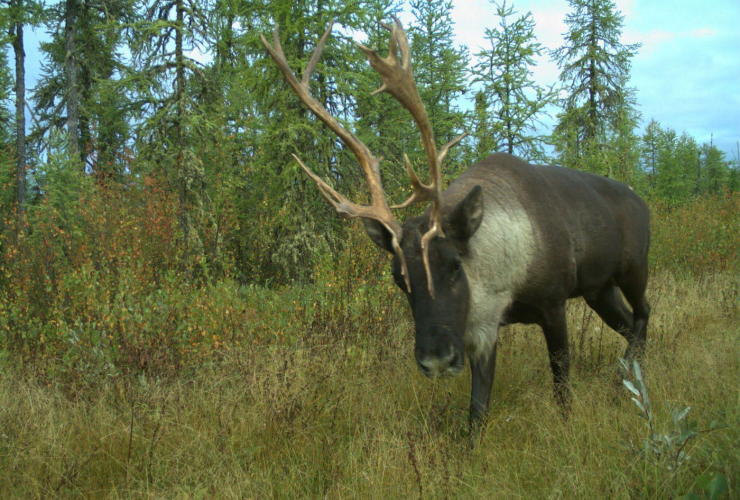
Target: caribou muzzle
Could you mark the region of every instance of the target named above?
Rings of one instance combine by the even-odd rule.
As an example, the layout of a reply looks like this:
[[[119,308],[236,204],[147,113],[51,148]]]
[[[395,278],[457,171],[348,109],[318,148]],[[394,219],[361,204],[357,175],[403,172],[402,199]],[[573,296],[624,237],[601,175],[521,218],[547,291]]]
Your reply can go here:
[[[448,339],[432,339],[418,338],[416,343],[415,354],[417,365],[422,373],[428,378],[451,377],[459,374],[464,367],[464,352],[461,346],[457,346],[454,342]]]

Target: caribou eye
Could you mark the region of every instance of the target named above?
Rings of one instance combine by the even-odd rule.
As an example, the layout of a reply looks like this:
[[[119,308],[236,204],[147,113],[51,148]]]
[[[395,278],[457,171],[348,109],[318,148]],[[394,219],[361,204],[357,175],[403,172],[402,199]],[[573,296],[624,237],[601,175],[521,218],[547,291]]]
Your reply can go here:
[[[454,273],[456,277],[462,270],[462,262],[460,259],[456,259],[453,264],[453,273]]]

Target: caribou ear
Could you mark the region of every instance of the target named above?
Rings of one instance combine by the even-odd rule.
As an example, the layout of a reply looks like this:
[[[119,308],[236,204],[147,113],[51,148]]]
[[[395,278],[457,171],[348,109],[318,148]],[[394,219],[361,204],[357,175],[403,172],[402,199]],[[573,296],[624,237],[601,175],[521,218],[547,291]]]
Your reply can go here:
[[[392,245],[392,235],[383,224],[376,220],[362,217],[361,219],[367,233],[370,238],[376,245],[390,253],[394,253]]]
[[[479,185],[476,185],[460,203],[453,209],[448,218],[448,223],[456,239],[460,242],[466,242],[478,229],[482,221],[484,210],[483,204],[482,189]]]

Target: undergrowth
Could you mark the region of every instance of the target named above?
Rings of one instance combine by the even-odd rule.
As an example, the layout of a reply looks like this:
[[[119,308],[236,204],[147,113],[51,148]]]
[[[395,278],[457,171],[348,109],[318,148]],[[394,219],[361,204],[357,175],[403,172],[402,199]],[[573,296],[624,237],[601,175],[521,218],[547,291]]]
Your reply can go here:
[[[400,304],[365,298],[322,296],[318,289],[285,291],[221,285],[202,289],[189,304],[190,324],[199,324],[214,303],[246,315],[229,324],[237,331],[221,345],[209,344],[217,353],[171,372],[168,368],[86,373],[79,364],[71,374],[6,356],[0,378],[0,486],[4,498],[626,498],[675,498],[689,493],[710,498],[701,481],[720,473],[727,481],[726,498],[737,496],[740,447],[738,374],[740,370],[737,294],[726,295],[736,277],[721,274],[699,280],[660,275],[653,278],[648,295],[654,306],[643,376],[650,391],[654,427],[669,434],[673,408],[691,406],[691,417],[706,427],[714,420],[727,427],[691,438],[682,449],[687,457],[677,468],[623,446],[652,438],[619,376],[617,360],[626,343],[595,318],[581,300],[569,302],[568,315],[574,359],[572,412],[565,422],[551,396],[551,376],[543,337],[535,328],[516,326],[503,329],[491,414],[479,447],[470,452],[467,439],[468,375],[431,383],[418,374],[412,358],[412,325]],[[65,364],[51,359],[46,362],[57,367]],[[197,306],[210,298],[210,306]]]
[[[648,424],[622,382],[617,360],[626,346],[580,299],[568,303],[574,403],[567,421],[551,398],[552,382],[544,339],[538,328],[518,325],[502,330],[494,392],[488,424],[475,451],[468,449],[467,426],[470,375],[431,383],[418,374],[413,358],[413,325],[402,295],[393,289],[386,258],[369,243],[358,224],[347,228],[344,254],[316,259],[301,281],[275,283],[235,272],[229,249],[198,264],[201,274],[195,280],[178,249],[174,198],[153,179],[145,178],[141,185],[121,190],[85,185],[71,215],[48,203],[30,209],[25,229],[4,220],[0,240],[0,498],[37,499],[58,498],[357,498],[648,499],[740,497],[740,345],[738,299],[738,197],[702,198],[681,206],[653,206],[652,274],[647,295],[652,306],[647,353],[640,372],[651,404]]]

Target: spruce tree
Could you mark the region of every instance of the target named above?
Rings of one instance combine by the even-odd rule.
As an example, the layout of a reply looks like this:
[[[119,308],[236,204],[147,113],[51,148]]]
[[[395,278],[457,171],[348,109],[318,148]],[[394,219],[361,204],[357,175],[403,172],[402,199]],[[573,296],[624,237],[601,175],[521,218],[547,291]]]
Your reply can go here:
[[[414,20],[408,31],[411,42],[411,53],[414,69],[414,75],[419,94],[426,108],[436,140],[440,144],[447,143],[465,131],[467,123],[466,114],[459,108],[458,101],[468,90],[469,84],[467,78],[468,50],[463,46],[456,47],[454,43],[453,23],[451,18],[452,0],[412,0],[410,4]],[[464,153],[464,146],[452,150],[447,165],[454,165],[455,159]]]
[[[475,148],[473,151],[471,161],[475,161],[483,159],[492,154],[500,150],[500,135],[496,133],[496,129],[499,125],[490,111],[492,105],[489,100],[487,93],[483,91],[478,91],[475,96],[473,116],[472,123],[473,123],[472,134],[475,140]]]
[[[191,276],[199,278],[204,270],[205,249],[203,239],[203,230],[212,224],[207,198],[205,167],[197,145],[209,139],[213,126],[201,108],[202,94],[193,91],[207,87],[193,83],[205,77],[204,65],[192,56],[193,51],[205,52],[206,23],[213,7],[211,3],[192,0],[154,0],[141,8],[141,19],[133,33],[131,45],[143,122],[137,142],[140,159],[149,163],[151,169],[164,176],[178,195],[178,218],[185,268]]]
[[[41,49],[46,57],[42,69],[42,75],[33,92],[37,120],[29,139],[40,148],[45,148],[49,141],[49,135],[53,128],[66,128],[70,152],[77,151],[74,156],[84,163],[84,170],[109,178],[113,176],[120,177],[126,168],[122,156],[129,139],[132,116],[129,90],[123,84],[128,71],[123,52],[127,24],[134,22],[133,3],[129,0],[108,1],[90,0],[72,5],[68,2],[49,5],[45,16],[52,40],[41,45]],[[68,15],[68,7],[76,13],[73,20]],[[70,40],[64,27],[75,36]],[[74,46],[73,58],[67,49]]]
[[[701,147],[702,166],[703,176],[701,189],[706,193],[717,194],[721,193],[726,185],[729,178],[729,164],[725,158],[725,153],[720,150],[714,145],[712,136],[709,143],[705,143]]]
[[[487,111],[496,118],[492,130],[480,132],[499,136],[501,150],[510,154],[517,154],[531,160],[543,159],[545,138],[537,133],[540,117],[547,106],[555,103],[558,94],[551,88],[544,88],[532,79],[532,68],[536,63],[534,58],[542,54],[544,49],[536,40],[534,33],[535,24],[531,12],[519,17],[512,22],[510,18],[516,13],[513,6],[507,6],[505,2],[501,4],[494,1],[499,22],[498,27],[485,29],[486,39],[490,44],[490,48],[482,50],[476,54],[476,63],[473,70],[474,81],[482,84],[484,94],[487,99]],[[476,95],[476,107],[482,103]],[[475,137],[479,142],[485,138]]]
[[[661,146],[660,141],[662,130],[659,123],[653,118],[645,128],[645,132],[642,137],[641,142],[641,150],[642,168],[648,178],[650,186],[654,186],[658,167],[658,157],[660,153]]]
[[[26,103],[25,70],[25,50],[24,27],[37,25],[41,16],[41,5],[35,0],[10,0],[0,4],[0,25],[7,34],[14,55],[15,69],[12,88],[14,95],[14,105],[15,159],[15,200],[19,217],[24,213],[26,200],[26,175],[27,157],[25,111]],[[3,71],[0,75],[0,101],[5,99],[10,86],[10,76],[5,70],[8,66],[2,63]],[[5,130],[3,135],[9,134],[10,130]],[[4,105],[0,113],[5,113]],[[0,116],[5,121],[6,116]],[[5,57],[4,51],[2,57]]]
[[[611,0],[569,0],[572,11],[565,18],[568,28],[564,45],[550,53],[561,70],[560,78],[567,95],[562,102],[562,110],[555,130],[556,146],[561,159],[566,165],[575,166],[582,162],[584,155],[593,155],[615,131],[627,129],[637,118],[634,112],[634,92],[628,85],[631,60],[639,48],[639,44],[624,45],[620,42],[624,19]]]

